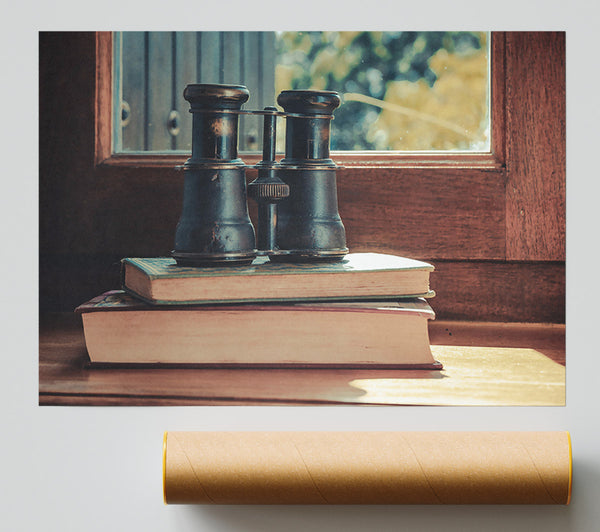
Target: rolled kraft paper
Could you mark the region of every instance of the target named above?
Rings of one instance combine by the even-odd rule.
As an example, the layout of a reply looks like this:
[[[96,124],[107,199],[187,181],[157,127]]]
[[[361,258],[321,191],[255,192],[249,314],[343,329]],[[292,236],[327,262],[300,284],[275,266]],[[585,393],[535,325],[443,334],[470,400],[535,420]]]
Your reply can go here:
[[[164,437],[163,480],[165,503],[196,504],[569,504],[571,489],[571,455],[570,438],[568,432],[167,432]]]

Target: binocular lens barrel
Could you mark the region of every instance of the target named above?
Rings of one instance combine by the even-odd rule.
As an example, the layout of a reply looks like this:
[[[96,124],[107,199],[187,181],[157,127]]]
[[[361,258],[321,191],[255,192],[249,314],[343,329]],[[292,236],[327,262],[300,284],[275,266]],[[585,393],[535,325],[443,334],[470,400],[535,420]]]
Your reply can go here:
[[[278,102],[290,116],[286,117],[286,154],[280,165],[280,178],[291,187],[289,196],[279,204],[277,234],[278,246],[285,252],[275,257],[280,260],[337,260],[347,254],[345,230],[338,211],[336,172],[336,164],[329,158],[330,138],[330,128],[333,112],[340,104],[339,94],[331,91],[291,90],[282,92],[278,98]]]
[[[249,92],[246,87],[234,85],[217,85],[195,84],[186,86],[184,97],[190,104],[193,115],[192,146],[192,155],[184,165],[184,191],[183,210],[175,233],[175,250],[171,253],[179,265],[192,266],[250,263],[256,256],[254,229],[248,214],[244,163],[237,156],[238,114],[234,113],[249,99]]]
[[[286,157],[279,163],[275,163],[275,117],[282,114],[272,107],[256,113],[265,115],[263,147],[263,161],[257,165],[260,177],[249,185],[252,196],[259,204],[259,247],[257,251],[255,233],[248,214],[245,165],[237,153],[238,119],[242,106],[249,98],[248,88],[239,85],[193,84],[186,87],[184,97],[190,104],[193,115],[192,154],[184,165],[184,189],[183,210],[176,230],[173,256],[180,266],[198,266],[250,263],[259,253],[268,255],[271,260],[299,261],[338,260],[347,253],[344,227],[338,212],[335,163],[329,158],[330,125],[334,109],[341,105],[339,96],[336,92],[306,90],[282,91],[277,102],[285,109],[286,125]]]

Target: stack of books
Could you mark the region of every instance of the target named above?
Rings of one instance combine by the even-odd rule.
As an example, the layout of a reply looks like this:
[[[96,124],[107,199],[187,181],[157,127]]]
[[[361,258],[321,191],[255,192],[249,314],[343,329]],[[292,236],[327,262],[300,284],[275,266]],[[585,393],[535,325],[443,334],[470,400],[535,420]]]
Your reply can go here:
[[[424,262],[396,256],[372,253],[348,254],[342,261],[329,263],[273,263],[260,256],[249,266],[195,268],[178,266],[172,258],[126,258],[122,260],[122,289],[105,293],[76,308],[82,316],[87,350],[92,364],[147,364],[237,367],[351,367],[440,369],[441,365],[433,359],[429,343],[428,322],[435,314],[425,299],[434,295],[429,286],[429,276],[434,267]]]

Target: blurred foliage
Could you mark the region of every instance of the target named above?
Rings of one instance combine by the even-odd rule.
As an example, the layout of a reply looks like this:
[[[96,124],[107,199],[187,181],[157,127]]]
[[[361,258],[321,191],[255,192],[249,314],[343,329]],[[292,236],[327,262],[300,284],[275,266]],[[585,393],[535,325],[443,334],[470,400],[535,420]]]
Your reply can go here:
[[[332,149],[341,150],[486,150],[489,144],[488,87],[488,57],[487,34],[478,32],[280,32],[277,39],[276,94],[285,89],[316,89],[338,91],[342,97],[342,105],[336,112],[332,127]]]

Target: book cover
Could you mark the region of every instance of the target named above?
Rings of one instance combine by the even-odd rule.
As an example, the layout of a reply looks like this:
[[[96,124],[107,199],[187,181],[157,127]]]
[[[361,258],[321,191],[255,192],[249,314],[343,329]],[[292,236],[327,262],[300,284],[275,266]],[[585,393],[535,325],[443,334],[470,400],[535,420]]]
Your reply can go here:
[[[343,260],[336,262],[298,263],[272,263],[265,257],[259,257],[249,266],[195,267],[179,267],[173,258],[126,258],[122,260],[122,288],[145,301],[154,304],[200,304],[230,302],[291,301],[297,300],[392,299],[402,297],[431,297],[435,294],[429,289],[429,274],[434,268],[431,264],[399,256],[374,253],[357,253],[347,255]]]
[[[427,321],[434,318],[434,312],[423,298],[381,302],[281,303],[161,306],[147,304],[122,291],[110,291],[76,308],[82,316],[86,344],[91,362],[97,364],[180,364],[200,365],[279,367],[293,365],[312,367],[419,367],[438,370],[442,366],[433,359],[429,343]]]

